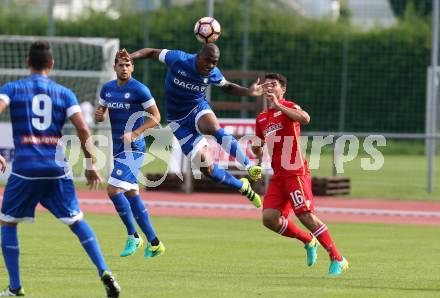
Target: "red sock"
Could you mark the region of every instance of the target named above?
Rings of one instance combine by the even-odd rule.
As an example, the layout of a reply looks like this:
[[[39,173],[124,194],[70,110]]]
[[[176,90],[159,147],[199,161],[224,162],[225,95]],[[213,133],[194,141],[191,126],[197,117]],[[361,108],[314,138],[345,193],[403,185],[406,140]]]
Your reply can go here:
[[[295,238],[301,241],[305,244],[310,242],[312,239],[312,235],[296,226],[295,224],[284,217],[280,217],[282,218],[282,224],[280,230],[277,232],[281,235],[286,237]]]
[[[328,252],[331,260],[333,260],[342,261],[342,257],[338,251],[327,228],[325,224],[323,224],[316,229],[311,233],[318,239],[318,240],[321,244]]]

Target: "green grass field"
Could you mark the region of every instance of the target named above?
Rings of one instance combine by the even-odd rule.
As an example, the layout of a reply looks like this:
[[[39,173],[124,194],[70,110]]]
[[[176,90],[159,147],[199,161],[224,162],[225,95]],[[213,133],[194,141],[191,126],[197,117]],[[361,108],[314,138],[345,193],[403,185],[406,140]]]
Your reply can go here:
[[[350,261],[350,271],[339,277],[329,277],[327,273],[329,261],[325,251],[320,247],[317,265],[310,268],[305,265],[305,251],[298,241],[281,237],[265,229],[255,220],[207,219],[157,217],[153,220],[167,248],[166,254],[156,259],[144,260],[141,252],[127,258],[118,257],[125,238],[124,228],[117,217],[109,215],[96,215],[89,214],[87,218],[95,230],[109,264],[123,289],[122,297],[302,297],[438,297],[440,290],[439,277],[440,243],[437,227],[401,226],[374,224],[328,224],[339,248]],[[104,290],[95,271],[74,235],[64,226],[47,213],[39,213],[35,225],[21,225],[19,231],[21,250],[21,269],[24,286],[29,297],[104,297]],[[0,284],[6,286],[8,282],[5,270],[1,265],[0,274]]]
[[[427,193],[428,169],[427,159],[423,156],[413,155],[394,155],[384,155],[384,165],[380,170],[374,171],[366,171],[361,168],[361,157],[358,157],[344,165],[345,172],[337,175],[350,177],[351,181],[351,194],[346,197],[361,198],[379,198],[409,200],[440,200],[440,157],[436,157],[435,170],[434,191],[431,193]],[[332,175],[332,157],[329,155],[321,155],[320,168],[316,170],[311,170],[312,175],[324,176],[328,176]]]

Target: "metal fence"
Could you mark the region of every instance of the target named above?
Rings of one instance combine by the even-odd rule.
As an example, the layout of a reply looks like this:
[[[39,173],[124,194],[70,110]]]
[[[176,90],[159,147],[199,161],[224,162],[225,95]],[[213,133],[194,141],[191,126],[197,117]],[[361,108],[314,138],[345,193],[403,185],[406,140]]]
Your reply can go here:
[[[438,162],[438,141],[440,137],[440,107],[438,99],[438,72],[428,72],[429,68],[438,64],[438,0],[433,0],[431,11],[424,15],[420,12],[402,11],[402,5],[395,5],[396,1],[260,1],[256,0],[234,1],[138,1],[89,1],[102,3],[107,2],[111,7],[88,21],[95,22],[97,17],[114,20],[101,23],[88,31],[74,31],[66,29],[70,21],[78,28],[78,16],[63,20],[56,15],[60,7],[57,1],[42,1],[28,4],[24,1],[6,1],[9,8],[12,2],[32,9],[32,5],[40,5],[37,13],[48,20],[43,34],[66,34],[79,36],[86,34],[102,37],[119,37],[122,46],[133,50],[146,46],[158,48],[180,49],[194,53],[200,46],[192,35],[193,23],[202,15],[213,15],[222,25],[222,35],[218,42],[222,54],[220,68],[226,71],[280,72],[288,78],[287,97],[297,102],[311,114],[312,123],[303,129],[304,135],[353,135],[363,138],[371,134],[382,135],[396,144],[395,154],[411,154],[426,158],[422,159],[425,178],[422,183],[429,192],[434,192],[439,183],[436,166]],[[163,90],[164,65],[151,61],[136,64],[136,77],[147,83],[152,90],[160,108],[164,111]],[[217,110],[218,117],[237,118],[255,118],[255,112],[243,111]],[[236,99],[226,96],[217,88],[212,88],[210,96],[213,101],[227,102]],[[244,103],[256,103],[254,98],[241,98]],[[235,82],[248,85],[252,81],[243,79]],[[32,28],[25,27],[26,31],[32,34]],[[47,4],[48,10],[40,8]],[[431,12],[432,17],[432,23],[428,17]],[[422,153],[416,148],[424,148]],[[7,14],[7,8],[1,14]]]

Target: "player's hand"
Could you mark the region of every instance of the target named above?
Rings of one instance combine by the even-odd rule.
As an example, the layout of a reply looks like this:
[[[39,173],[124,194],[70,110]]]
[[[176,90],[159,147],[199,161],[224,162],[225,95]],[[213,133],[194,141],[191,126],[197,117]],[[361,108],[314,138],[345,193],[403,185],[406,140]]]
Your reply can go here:
[[[89,187],[89,189],[96,189],[101,185],[103,180],[102,179],[95,167],[93,165],[92,169],[86,169],[85,172],[85,176],[87,180],[87,184]]]
[[[260,80],[258,77],[257,79],[249,88],[249,96],[260,96],[264,94],[268,87],[272,86],[272,83],[270,82],[265,82],[260,84]]]
[[[277,97],[275,93],[271,92],[266,92],[265,95],[266,97],[273,106],[273,107],[277,109],[278,108],[280,107],[280,104]]]
[[[117,58],[119,59],[126,60],[130,60],[132,59],[130,55],[126,49],[124,48],[122,49],[120,49],[117,53]]]
[[[95,121],[98,122],[103,122],[105,118],[105,114],[106,110],[99,107],[98,107],[95,112]]]
[[[6,169],[6,161],[3,156],[0,155],[0,164],[1,168],[0,169],[2,173],[5,173]]]
[[[141,134],[136,131],[131,131],[133,132],[127,132],[121,137],[124,143],[131,143],[135,141],[140,135]]]

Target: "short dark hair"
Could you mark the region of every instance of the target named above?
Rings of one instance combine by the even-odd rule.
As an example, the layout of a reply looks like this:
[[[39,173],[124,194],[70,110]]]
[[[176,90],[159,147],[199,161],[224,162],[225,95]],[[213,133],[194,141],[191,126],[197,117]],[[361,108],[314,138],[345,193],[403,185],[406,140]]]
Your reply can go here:
[[[30,65],[33,69],[38,70],[42,70],[48,68],[49,64],[53,59],[52,51],[50,46],[48,42],[46,41],[36,41],[31,44],[29,51],[29,55],[28,56]]]
[[[280,74],[276,73],[269,73],[265,74],[265,79],[274,79],[278,81],[282,87],[286,87],[287,83],[287,81],[286,77]]]

